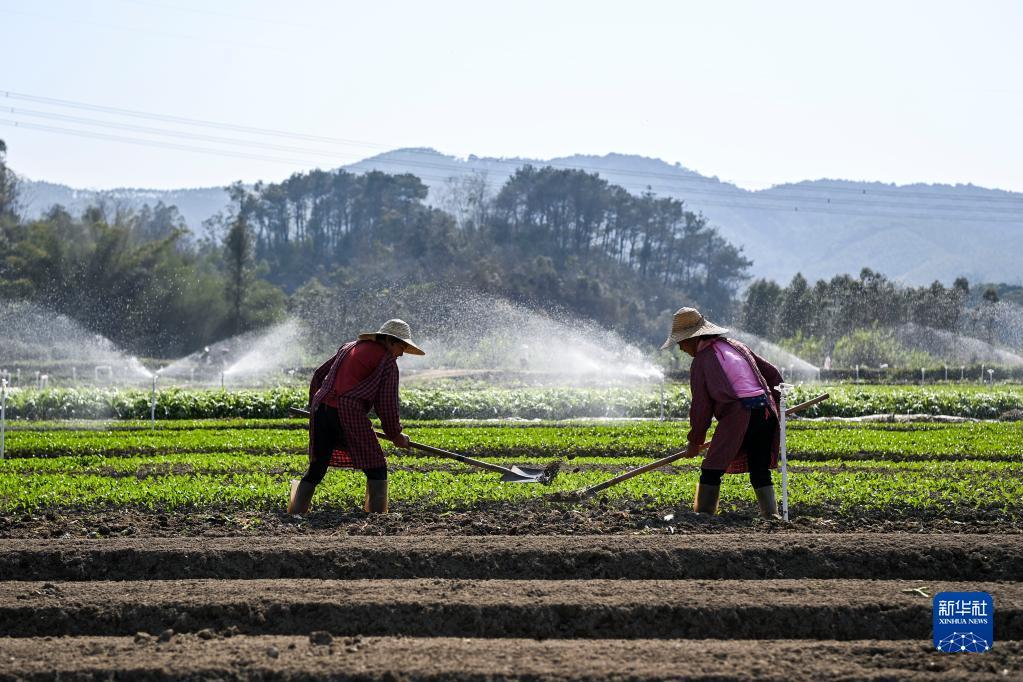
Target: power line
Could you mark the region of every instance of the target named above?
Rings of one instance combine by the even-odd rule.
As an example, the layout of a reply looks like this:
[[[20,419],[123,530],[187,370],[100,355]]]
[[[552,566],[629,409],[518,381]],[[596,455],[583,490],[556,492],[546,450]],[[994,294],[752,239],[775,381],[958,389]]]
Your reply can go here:
[[[358,155],[324,151],[313,149],[197,133],[147,126],[141,126],[130,124],[14,107],[8,107],[9,111],[13,114],[82,124],[203,142],[210,142],[263,150],[293,152],[299,154],[326,157],[336,162],[343,157],[361,160]],[[862,202],[844,199],[798,196],[774,193],[769,196],[736,196],[733,192],[714,189],[672,187],[672,191],[683,191],[688,195],[723,196],[738,202],[748,202],[750,208],[756,208],[765,202],[796,201],[821,202],[828,206],[863,206]],[[965,211],[976,213],[1014,211],[1015,207],[990,207],[931,205],[926,209],[933,212],[937,210],[950,212]],[[409,165],[451,172],[451,168],[446,165],[412,161],[382,161],[378,162],[404,167]],[[869,208],[917,209],[915,207],[893,202],[871,201]]]
[[[391,148],[381,144],[284,131],[280,130],[239,125],[170,115],[158,114],[134,110],[77,102],[55,98],[37,96],[9,91],[2,91],[5,98],[21,100],[79,109],[83,109],[132,117],[171,122],[187,125],[237,131],[259,135],[285,137],[332,144],[373,147],[387,150]]]
[[[18,128],[23,128],[71,135],[81,137],[121,142],[146,146],[217,155],[266,161],[277,163],[286,163],[294,165],[305,165],[302,160],[294,159],[287,159],[223,150],[215,150],[187,145],[128,137],[97,132],[72,129],[0,118],[0,124]]]
[[[78,123],[88,125],[201,141],[272,150],[297,152],[307,154],[326,156],[336,159],[340,156],[354,156],[313,149],[268,143],[250,140],[201,134],[146,126],[142,126],[39,111],[12,107],[6,108],[11,114]]]
[[[0,125],[4,125],[88,138],[106,140],[159,148],[237,158],[251,159],[302,167],[315,166],[315,162],[299,159],[291,159],[172,143],[46,125],[16,121],[0,118]],[[831,210],[826,208],[783,206],[771,205],[763,203],[756,205],[710,200],[700,201],[700,207],[711,206],[738,209],[839,215],[854,218],[882,218],[944,221],[968,218],[968,216],[947,216],[920,214],[908,214]],[[980,223],[1006,223],[1019,224],[1022,220],[984,217],[974,221]],[[419,173],[420,179],[441,183],[446,182],[451,177]],[[677,189],[669,186],[627,185],[623,188],[644,190],[648,188],[668,190]],[[404,162],[370,162],[371,164],[404,166]]]
[[[245,133],[305,140],[335,145],[344,145],[393,151],[394,145],[299,133],[139,111],[7,91],[2,91],[5,98],[146,119],[197,127],[206,127]],[[684,177],[671,173],[579,164],[558,163],[551,161],[539,165],[568,170],[575,169],[600,173],[611,173],[642,178],[662,178],[677,183],[680,191],[711,193],[712,191],[686,187],[686,183],[710,183],[716,185],[729,185],[716,179],[697,175]],[[891,196],[899,199],[916,198],[934,200],[935,193],[912,190],[871,189],[816,184],[809,186],[776,186],[762,192],[846,193],[861,196]],[[939,197],[943,201],[965,201],[977,203],[1010,203],[1023,209],[1023,198],[1005,196],[953,194]],[[483,162],[491,166],[505,167],[509,175],[524,164],[518,159],[488,159]],[[460,172],[449,167],[426,161],[405,160],[401,164],[449,171]],[[434,155],[429,152],[407,149],[402,152],[408,155]],[[734,192],[717,190],[718,194],[735,199]],[[761,193],[735,188],[753,195]],[[826,203],[837,203],[839,200],[827,200]],[[305,151],[316,154],[322,152]]]

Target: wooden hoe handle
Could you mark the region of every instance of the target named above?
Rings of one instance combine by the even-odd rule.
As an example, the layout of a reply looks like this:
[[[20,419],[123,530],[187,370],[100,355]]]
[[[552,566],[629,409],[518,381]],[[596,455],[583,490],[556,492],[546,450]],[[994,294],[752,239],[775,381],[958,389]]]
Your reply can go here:
[[[651,470],[661,467],[684,457],[689,450],[685,450],[626,472],[601,483],[577,491],[575,497],[582,499],[589,497],[607,488]],[[786,416],[790,416],[828,399],[830,394],[825,393],[785,410]],[[702,444],[698,450],[702,451],[710,447],[710,441]]]

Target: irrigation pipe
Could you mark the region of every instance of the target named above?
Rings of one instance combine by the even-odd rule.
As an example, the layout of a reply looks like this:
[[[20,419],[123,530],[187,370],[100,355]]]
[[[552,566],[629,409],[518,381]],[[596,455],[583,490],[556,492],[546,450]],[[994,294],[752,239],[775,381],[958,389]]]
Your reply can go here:
[[[569,493],[567,497],[572,500],[582,500],[588,498],[601,491],[622,482],[685,457],[688,451],[682,451],[640,467],[633,469],[601,483]],[[826,400],[830,397],[826,392],[816,397],[787,409],[784,409],[781,424],[784,425],[784,416],[789,416]],[[700,452],[710,447],[709,441],[700,446]],[[785,501],[784,478],[783,473],[783,501]]]

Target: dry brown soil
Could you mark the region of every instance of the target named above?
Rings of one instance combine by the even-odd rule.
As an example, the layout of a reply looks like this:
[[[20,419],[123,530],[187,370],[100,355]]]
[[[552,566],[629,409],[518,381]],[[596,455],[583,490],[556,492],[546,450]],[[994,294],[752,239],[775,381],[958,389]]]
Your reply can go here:
[[[317,510],[303,519],[269,511],[58,510],[0,515],[0,679],[182,679],[665,680],[990,680],[1023,679],[1023,525],[993,509],[960,510],[956,520],[896,504],[873,512],[801,507],[791,523],[761,521],[748,505],[712,518],[646,501],[592,500],[583,505],[517,502],[452,511],[398,504],[390,514],[369,516],[357,510]],[[986,590],[996,597],[995,647],[986,654],[941,654],[930,646],[932,596],[943,590]]]
[[[189,536],[211,537],[317,535],[341,536],[490,535],[598,535],[630,534],[670,535],[684,533],[737,533],[745,537],[758,534],[795,533],[924,533],[1023,534],[1023,525],[1001,512],[964,509],[957,511],[956,520],[909,506],[890,505],[884,509],[855,511],[801,505],[789,523],[761,521],[751,501],[713,517],[695,513],[683,506],[658,505],[647,501],[625,501],[596,498],[583,504],[558,504],[547,501],[481,504],[467,509],[448,510],[426,505],[395,504],[389,514],[367,515],[359,509],[315,509],[304,518],[289,516],[281,511],[187,510],[150,511],[135,509],[99,511],[59,510],[0,514],[0,538],[178,537]]]
[[[650,522],[651,511],[595,506],[590,516],[574,507],[502,517],[498,510],[414,519],[409,515],[315,514],[304,520],[269,513],[238,516],[128,513],[7,517],[0,531],[0,679],[428,679],[432,680],[553,679],[995,680],[1023,678],[1023,542],[1013,525],[879,524],[859,533],[825,525],[764,523],[742,516]],[[996,647],[986,654],[941,654],[930,647],[932,597],[941,590],[987,590],[996,602]]]

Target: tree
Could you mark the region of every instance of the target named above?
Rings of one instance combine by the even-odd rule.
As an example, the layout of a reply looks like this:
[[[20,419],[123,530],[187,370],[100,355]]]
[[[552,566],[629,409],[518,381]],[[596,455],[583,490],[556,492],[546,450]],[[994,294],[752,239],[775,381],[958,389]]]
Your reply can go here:
[[[776,320],[779,314],[779,306],[783,298],[783,292],[780,286],[772,281],[761,279],[754,282],[747,291],[742,311],[741,324],[743,330],[765,338],[773,338],[775,334],[775,328]]]
[[[244,331],[244,311],[254,279],[254,247],[251,232],[244,216],[238,215],[232,221],[224,239],[224,261],[226,278],[225,291],[229,309],[229,330],[232,335]]]
[[[985,290],[982,296],[984,303],[983,307],[984,313],[985,326],[987,331],[987,341],[991,344],[995,344],[995,334],[994,329],[997,315],[996,312],[999,301],[998,291],[992,286],[988,286]]]
[[[5,142],[0,138],[0,220],[16,218],[16,214],[18,193],[18,183],[17,178],[13,172],[7,167],[5,159],[7,150]]]
[[[809,323],[813,313],[812,302],[807,281],[801,274],[797,273],[784,292],[779,313],[778,321],[780,328],[778,332],[783,336],[792,336],[801,331],[805,334],[812,334]]]

